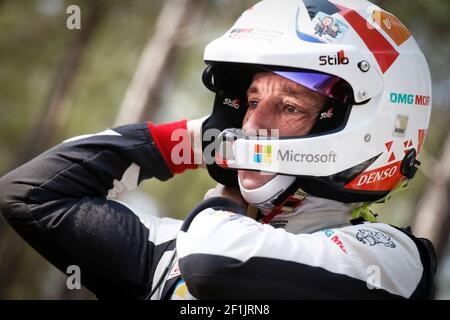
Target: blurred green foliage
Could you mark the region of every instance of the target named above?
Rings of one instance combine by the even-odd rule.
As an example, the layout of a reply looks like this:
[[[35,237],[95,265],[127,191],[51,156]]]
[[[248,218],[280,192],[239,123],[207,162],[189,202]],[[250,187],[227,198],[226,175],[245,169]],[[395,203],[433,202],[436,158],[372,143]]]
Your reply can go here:
[[[71,48],[77,32],[68,30],[65,25],[67,16],[66,9],[69,4],[76,4],[81,7],[82,17],[89,12],[92,3],[88,0],[33,0],[27,1],[5,0],[0,2],[0,175],[4,174],[19,164],[21,154],[37,123],[41,121],[61,64]],[[82,56],[81,64],[72,87],[64,103],[71,106],[63,131],[55,133],[55,143],[72,136],[101,131],[107,127],[111,127],[137,64],[140,53],[154,31],[154,23],[164,0],[140,0],[126,1],[104,0],[100,20]],[[201,74],[204,68],[203,49],[208,42],[225,32],[240,13],[256,1],[228,0],[211,0],[206,2],[203,18],[197,21],[187,37],[183,39],[179,52],[171,63],[176,75],[164,89],[161,110],[150,120],[157,123],[185,118],[190,119],[206,115],[210,112],[213,96],[201,83]],[[431,127],[425,149],[431,155],[438,158],[442,141],[448,132],[450,79],[448,72],[450,28],[450,2],[441,0],[379,0],[375,2],[396,15],[413,33],[426,55],[432,71],[435,96]],[[3,227],[4,233],[0,235],[0,265],[5,251],[23,247],[15,273],[10,275],[7,284],[0,284],[0,298],[57,298],[48,293],[50,289],[44,288],[43,279],[54,278],[55,270],[9,229]],[[168,182],[146,181],[140,187],[155,200],[160,215],[182,218],[202,199],[206,191],[215,185],[204,170],[195,170],[175,177]],[[427,182],[426,176],[420,172],[408,191],[397,194],[388,204],[376,207],[382,214],[380,220],[403,226],[410,224],[414,216],[415,207]],[[0,227],[6,223],[0,219]],[[93,298],[87,294],[84,298]],[[72,298],[66,293],[65,298]]]

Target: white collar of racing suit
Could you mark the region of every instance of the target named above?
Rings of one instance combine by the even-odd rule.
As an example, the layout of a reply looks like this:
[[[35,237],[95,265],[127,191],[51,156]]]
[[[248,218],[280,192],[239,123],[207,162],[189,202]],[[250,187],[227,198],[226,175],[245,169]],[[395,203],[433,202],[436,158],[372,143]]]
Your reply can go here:
[[[287,213],[281,213],[276,216],[268,223],[275,227],[282,227],[287,231],[295,234],[304,233],[310,233],[325,229],[349,225],[352,218],[351,213],[353,206],[352,204],[347,204],[332,200],[307,195],[305,199],[301,203],[293,212]]]

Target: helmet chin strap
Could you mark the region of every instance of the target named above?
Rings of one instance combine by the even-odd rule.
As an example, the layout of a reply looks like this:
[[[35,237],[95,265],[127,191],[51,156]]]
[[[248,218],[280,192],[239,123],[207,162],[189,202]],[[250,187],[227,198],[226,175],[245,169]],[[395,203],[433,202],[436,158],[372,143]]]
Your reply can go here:
[[[307,195],[299,186],[296,177],[283,175],[276,175],[274,178],[259,188],[249,190],[243,187],[243,186],[239,177],[238,180],[242,196],[249,204],[261,210],[265,215],[261,222],[267,224],[278,214],[292,212],[300,205]]]
[[[271,210],[276,207],[279,200],[280,196],[285,195],[285,192],[293,185],[296,180],[295,176],[280,175],[276,175],[275,177],[260,187],[255,189],[246,189],[243,185],[240,178],[238,178],[239,185],[241,193],[244,199],[250,204],[256,207],[265,211]]]

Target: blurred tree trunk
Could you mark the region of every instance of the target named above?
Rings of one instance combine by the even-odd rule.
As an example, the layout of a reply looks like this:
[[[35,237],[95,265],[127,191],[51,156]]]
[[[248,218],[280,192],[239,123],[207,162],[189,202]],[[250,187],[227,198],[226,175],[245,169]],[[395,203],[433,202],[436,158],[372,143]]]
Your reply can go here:
[[[38,121],[30,134],[23,153],[20,157],[20,163],[27,161],[39,153],[53,145],[55,139],[66,123],[67,117],[70,112],[71,104],[65,103],[77,76],[83,54],[89,43],[91,38],[103,16],[104,8],[104,2],[98,0],[89,2],[89,9],[81,11],[81,30],[67,31],[69,33],[76,33],[72,45],[68,48],[68,52],[58,70],[53,87],[49,96],[48,101],[42,113],[43,118]]]
[[[143,50],[131,83],[127,91],[114,125],[143,121],[157,111],[160,106],[162,92],[165,82],[174,76],[171,62],[175,55],[183,32],[192,17],[196,17],[206,2],[201,0],[166,0],[158,18],[154,34]],[[31,133],[30,138],[18,162],[21,163],[28,160],[53,144],[60,128],[64,127],[65,117],[70,111],[70,106],[65,101],[77,75],[83,53],[101,17],[102,6],[100,1],[91,1],[92,9],[87,17],[82,16],[82,28],[69,51],[56,77],[54,86],[44,111],[43,116]],[[22,241],[14,242],[14,248],[4,248],[0,247],[0,251],[6,251],[14,253],[7,257],[8,261],[2,260],[0,264],[0,297],[15,280],[11,275],[13,267],[19,265],[23,251],[28,246]],[[93,298],[86,290],[69,291],[66,287],[66,277],[60,273],[56,275],[50,270],[47,286],[47,297],[54,299],[76,299]],[[2,233],[0,229],[0,239]]]
[[[100,0],[89,2],[89,10],[82,11],[81,20],[81,31],[67,31],[76,33],[73,44],[69,47],[68,52],[63,61],[57,73],[53,87],[49,95],[48,101],[42,112],[42,119],[39,119],[35,126],[30,132],[28,140],[25,144],[15,163],[14,167],[30,159],[47,148],[52,145],[57,134],[64,125],[67,116],[70,111],[70,105],[65,102],[78,72],[81,60],[84,52],[101,18],[104,11],[104,3]],[[11,235],[12,231],[3,220],[0,223],[0,241],[2,245],[0,249],[0,298],[5,296],[8,289],[17,279],[11,276],[23,258],[25,251],[28,247],[24,241],[11,241],[16,239]]]
[[[114,124],[116,126],[130,123],[141,122],[152,117],[160,107],[162,91],[164,87],[164,82],[171,78],[173,73],[173,69],[171,63],[176,53],[178,46],[178,42],[181,38],[181,30],[189,23],[191,18],[200,10],[204,2],[199,0],[169,0],[165,1],[157,20],[154,34],[145,47],[141,55],[131,83],[128,88]]]
[[[438,257],[440,257],[446,246],[450,230],[450,142],[450,133],[448,135],[442,149],[443,151],[441,157],[434,167],[432,173],[431,179],[422,198],[419,202],[417,210],[417,214],[413,226],[414,235],[429,239],[435,246]]]

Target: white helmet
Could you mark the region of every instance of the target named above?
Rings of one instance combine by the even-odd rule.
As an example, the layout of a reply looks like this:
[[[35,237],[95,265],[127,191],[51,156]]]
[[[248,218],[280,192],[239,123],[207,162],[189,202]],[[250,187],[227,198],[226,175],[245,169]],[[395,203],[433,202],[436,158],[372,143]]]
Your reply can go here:
[[[264,0],[244,12],[229,31],[206,46],[204,58],[208,66],[203,75],[204,84],[216,93],[212,116],[204,123],[203,130],[214,128],[221,131],[230,128],[241,128],[246,109],[246,92],[254,73],[268,70],[324,95],[329,98],[312,131],[306,136],[264,140],[240,134],[238,130],[225,130],[224,135],[234,135],[231,156],[215,155],[221,161],[207,166],[211,176],[221,183],[233,186],[239,186],[236,170],[251,170],[276,173],[276,177],[260,189],[246,190],[241,186],[244,197],[251,203],[265,208],[279,205],[300,188],[306,193],[347,203],[373,201],[383,198],[402,181],[413,177],[419,163],[416,159],[422,147],[428,128],[431,111],[431,78],[426,60],[412,35],[396,17],[366,0]]]

